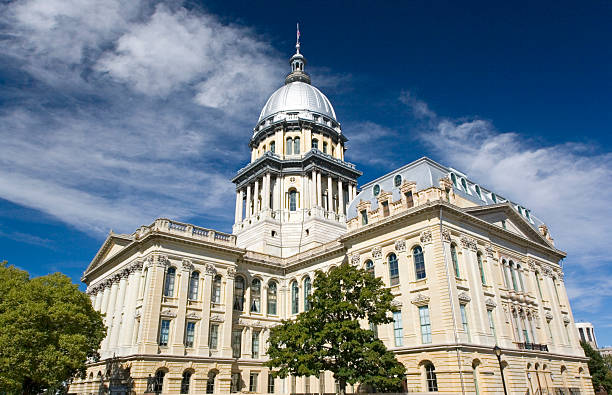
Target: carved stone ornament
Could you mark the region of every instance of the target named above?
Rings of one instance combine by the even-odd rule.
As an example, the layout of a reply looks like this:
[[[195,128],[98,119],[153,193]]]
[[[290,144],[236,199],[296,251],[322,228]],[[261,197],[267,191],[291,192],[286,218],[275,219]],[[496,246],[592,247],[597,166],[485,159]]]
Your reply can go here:
[[[465,236],[462,236],[460,239],[461,246],[466,249],[470,248],[469,247],[469,238]]]
[[[169,309],[165,309],[161,311],[160,316],[165,317],[169,317],[173,318],[177,316],[176,312],[173,311]]]
[[[160,255],[162,256],[158,256],[157,261],[158,266],[167,267],[168,267],[171,265],[170,261],[168,257],[164,255]]]
[[[562,270],[557,270],[556,272],[557,276],[560,281],[564,281],[564,274]]]
[[[352,265],[357,266],[359,265],[360,261],[360,255],[359,253],[355,253],[351,255],[351,257],[350,261]]]
[[[209,321],[214,322],[219,322],[219,323],[224,321],[224,320],[223,316],[218,314],[214,314],[213,316],[212,314],[209,320]]]
[[[547,321],[548,322],[549,322],[553,319],[553,315],[549,312],[547,312],[545,313],[545,317]]]
[[[195,320],[199,320],[202,318],[199,315],[194,312],[187,314],[186,317],[188,319]]]
[[[134,262],[129,268],[132,271],[130,272],[135,272],[143,269],[144,264],[142,260],[138,260]]]
[[[486,256],[490,258],[493,258],[494,254],[494,252],[492,247],[489,243],[485,248]]]
[[[563,319],[564,324],[569,324],[571,322],[569,317],[566,314],[565,316],[564,314]]]
[[[217,271],[214,265],[209,263],[205,265],[205,271],[208,275],[209,274],[213,276],[216,275]]]
[[[235,277],[236,273],[236,272],[235,268],[231,267],[230,267],[226,270],[226,274],[229,279],[233,279]]]
[[[464,291],[465,292],[461,292],[458,296],[459,301],[467,303],[471,301],[471,298],[468,293]]]
[[[396,240],[395,245],[395,249],[397,252],[401,252],[406,251],[406,241],[402,239],[400,240]]]
[[[423,230],[420,235],[420,239],[421,243],[430,243],[432,240],[432,234],[430,230]]]
[[[531,259],[530,258],[527,262],[528,266],[529,266],[530,270],[535,271],[536,269],[536,265],[535,260]]]
[[[380,247],[374,247],[372,251],[372,255],[375,260],[379,260],[382,259],[382,251]]]
[[[189,271],[193,271],[195,267],[191,261],[187,259],[183,259],[182,262],[182,269]]]
[[[443,229],[442,232],[442,240],[446,242],[451,242],[451,235],[449,230],[447,229]]]
[[[487,307],[492,309],[495,308],[497,306],[496,302],[491,298],[487,298],[485,301],[486,308]]]
[[[547,266],[543,266],[542,269],[543,274],[547,276],[551,276],[552,274],[552,270]]]
[[[401,308],[402,306],[402,302],[399,300],[395,299],[391,301],[391,305],[395,307]]]
[[[430,300],[429,296],[419,293],[417,296],[412,299],[411,303],[415,304],[417,306],[423,306],[428,305]]]

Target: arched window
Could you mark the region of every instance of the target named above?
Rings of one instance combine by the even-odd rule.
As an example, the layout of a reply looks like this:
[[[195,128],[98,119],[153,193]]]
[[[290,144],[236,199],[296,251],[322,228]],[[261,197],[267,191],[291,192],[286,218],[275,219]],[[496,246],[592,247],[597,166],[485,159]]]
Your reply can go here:
[[[477,262],[481,279],[481,283],[484,285],[486,285],[486,281],[483,264],[482,259],[482,253],[478,252],[477,255]]]
[[[312,139],[312,148],[315,149],[319,149],[318,144],[318,139],[314,138],[316,139]]]
[[[416,279],[418,280],[422,279],[426,277],[426,271],[424,261],[424,257],[422,249],[419,245],[413,248],[413,258],[415,267]]]
[[[287,138],[286,141],[286,155],[292,155],[293,141],[291,138]]]
[[[522,274],[521,266],[519,265],[517,265],[517,274],[519,281],[520,286],[520,290],[525,293],[525,289]]]
[[[327,153],[328,148],[328,144],[327,142],[323,142],[323,152],[326,153]]]
[[[155,374],[155,378],[153,387],[153,391],[158,394],[161,394],[163,390],[163,384],[165,375],[165,371],[163,370],[158,370]]]
[[[300,138],[298,137],[297,136],[294,140],[294,145],[293,154],[298,155],[296,154],[300,154]]]
[[[199,272],[195,271],[190,275],[189,288],[188,294],[190,300],[197,300],[198,296],[199,278]]]
[[[250,292],[251,298],[251,306],[250,311],[258,313],[261,312],[261,281],[257,278],[252,280]]]
[[[243,311],[245,286],[245,281],[243,277],[238,276],[235,280],[234,289],[234,301],[233,308],[234,310]]]
[[[214,393],[215,383],[216,371],[209,371],[206,386],[206,393],[208,394],[212,394]]]
[[[374,265],[372,261],[373,260],[367,260],[365,263],[365,270],[369,273],[374,276],[375,272]]]
[[[477,194],[480,199],[482,199],[482,196],[480,187],[477,185],[475,185],[475,189]]]
[[[190,371],[185,371],[182,376],[180,393],[183,394],[187,394],[189,393],[190,381],[192,374]]]
[[[267,299],[267,310],[268,314],[273,315],[277,315],[277,283],[273,281],[268,284]]]
[[[304,280],[304,311],[308,311],[310,308],[310,302],[308,298],[311,292],[311,281],[310,277],[306,277]]]
[[[389,270],[390,276],[390,283],[391,285],[395,285],[399,283],[399,272],[397,256],[393,253],[391,253],[388,257]]]
[[[494,193],[492,193],[491,196],[492,201],[495,203],[497,203],[497,195]]]
[[[395,187],[399,187],[401,184],[402,180],[402,176],[399,174],[397,174],[394,178],[394,185]]]
[[[275,141],[272,141],[270,144],[270,152],[275,153]]]
[[[289,210],[292,211],[296,211],[297,207],[297,191],[294,189],[292,189],[289,193]]]
[[[169,297],[173,297],[174,293],[175,278],[176,274],[176,269],[173,267],[171,267],[167,269],[164,288],[164,296]]]
[[[474,381],[475,394],[478,395],[479,395],[479,388],[478,377],[478,373],[477,369],[479,365],[479,360],[478,362],[477,360],[472,363],[473,383]]]
[[[519,291],[518,286],[518,284],[516,276],[515,266],[513,261],[510,261],[509,266],[510,264],[510,268],[512,283],[514,291],[518,292]]]
[[[540,281],[539,274],[537,271],[533,274],[535,274],[536,283],[538,288],[538,292],[541,299],[543,299],[543,296]]]
[[[451,249],[451,255],[453,266],[453,268],[455,272],[455,275],[458,279],[460,276],[459,266],[456,248],[456,244],[451,244],[450,251]]]
[[[212,291],[212,302],[217,304],[221,303],[221,277],[220,275],[216,275],[213,282]]]
[[[299,296],[298,285],[296,281],[293,281],[291,285],[291,306],[292,314],[297,314],[299,310]]]
[[[436,378],[435,368],[433,364],[429,363],[425,365],[425,369],[427,386],[427,390],[430,392],[437,392],[438,390],[437,377]]]
[[[456,175],[454,173],[450,173],[451,180],[454,186],[456,187],[458,186],[457,181]]]
[[[466,178],[461,178],[461,184],[463,188],[466,193],[468,192],[468,188],[467,183],[465,179]]]

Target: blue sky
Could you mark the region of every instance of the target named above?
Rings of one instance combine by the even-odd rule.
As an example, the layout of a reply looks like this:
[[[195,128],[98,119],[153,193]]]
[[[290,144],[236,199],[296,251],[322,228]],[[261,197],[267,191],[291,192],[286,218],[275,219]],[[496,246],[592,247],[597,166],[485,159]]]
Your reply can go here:
[[[481,2],[295,2],[210,2],[91,0],[25,0],[0,4],[0,258],[38,275],[60,270],[77,281],[110,229],[128,233],[157,217],[166,216],[229,232],[233,218],[233,192],[229,177],[249,161],[248,141],[264,101],[283,81],[295,43],[295,22],[301,22],[302,46],[313,83],[330,97],[348,140],[347,158],[364,171],[361,184],[424,155],[466,172],[470,178],[529,208],[548,224],[557,246],[569,253],[565,261],[566,281],[576,319],[594,322],[600,343],[612,345],[612,261],[609,250],[612,185],[611,95],[612,89],[611,2]]]

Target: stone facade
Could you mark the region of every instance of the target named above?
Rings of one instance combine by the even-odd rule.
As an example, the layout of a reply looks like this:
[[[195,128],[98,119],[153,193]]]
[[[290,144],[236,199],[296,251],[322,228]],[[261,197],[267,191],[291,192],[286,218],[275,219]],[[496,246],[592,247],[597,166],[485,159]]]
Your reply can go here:
[[[133,379],[133,392],[192,393],[334,393],[335,381],[328,371],[317,377],[301,377],[271,380],[265,367],[267,338],[272,327],[306,309],[305,299],[317,271],[325,271],[346,261],[374,272],[391,290],[400,309],[393,323],[372,328],[407,368],[405,385],[408,392],[503,393],[500,365],[492,350],[495,345],[501,346],[505,381],[510,394],[543,393],[593,393],[586,361],[578,340],[559,262],[566,255],[554,247],[548,228],[526,209],[478,186],[457,172],[423,157],[356,190],[357,169],[344,161],[344,138],[329,102],[317,99],[328,113],[328,119],[314,110],[286,108],[293,102],[266,104],[266,109],[281,108],[271,115],[263,112],[251,140],[252,162],[234,177],[237,193],[234,235],[162,218],[129,234],[110,234],[83,275],[93,306],[103,314],[108,333],[100,348],[101,361],[89,363],[85,377],[75,379],[69,389],[72,394],[93,394],[110,385],[106,364],[114,357]],[[292,70],[287,84],[308,84],[299,52],[291,58]],[[313,145],[313,132],[328,143],[328,153]],[[300,149],[289,154],[284,144],[299,137]],[[321,93],[305,90],[315,98]]]

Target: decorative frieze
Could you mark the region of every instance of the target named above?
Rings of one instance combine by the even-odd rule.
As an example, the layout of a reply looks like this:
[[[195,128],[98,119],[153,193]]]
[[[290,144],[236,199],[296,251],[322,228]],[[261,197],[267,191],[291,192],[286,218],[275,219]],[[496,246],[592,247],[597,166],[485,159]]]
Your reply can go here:
[[[197,313],[193,312],[186,315],[186,318],[192,320],[200,320],[201,318]]]
[[[427,243],[431,243],[432,241],[432,234],[430,230],[425,230],[421,232],[420,237],[420,241],[425,244]]]
[[[472,250],[476,251],[477,249],[477,245],[476,240],[466,236],[462,236],[460,240],[460,242],[463,248]]]
[[[411,302],[415,305],[418,306],[424,306],[428,305],[430,300],[429,296],[419,293],[413,298]]]
[[[402,239],[398,240],[396,240],[395,245],[395,249],[397,252],[401,252],[406,251],[406,241]]]
[[[171,263],[168,257],[164,255],[159,255],[161,256],[157,256],[157,264],[158,266],[166,268],[171,266]]]
[[[464,292],[459,293],[458,298],[460,302],[469,303],[471,300],[471,298],[467,292],[463,291]]]
[[[222,315],[216,314],[214,314],[210,316],[209,321],[211,322],[215,322],[220,323],[224,321],[224,317]]]
[[[375,260],[379,260],[382,259],[382,251],[380,247],[374,247],[372,250],[372,255]]]
[[[176,312],[173,311],[169,309],[165,309],[161,311],[160,316],[165,317],[174,318],[177,316]]]

